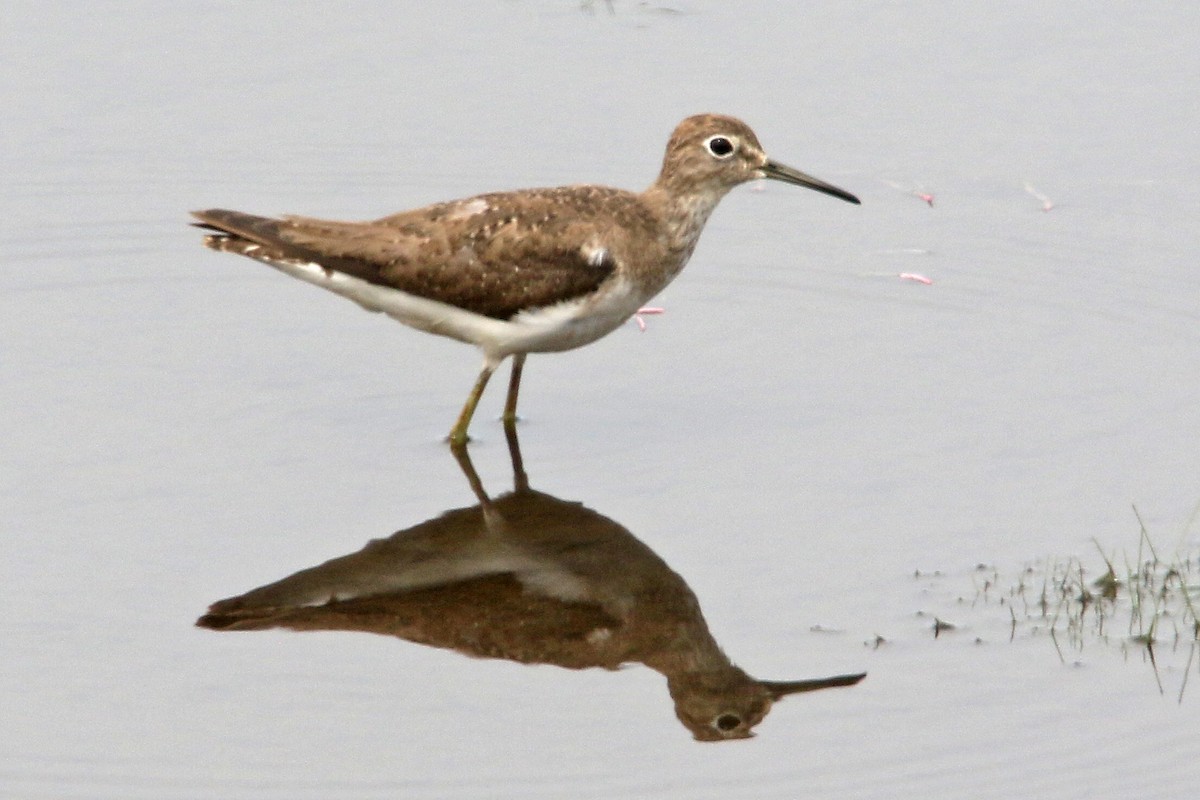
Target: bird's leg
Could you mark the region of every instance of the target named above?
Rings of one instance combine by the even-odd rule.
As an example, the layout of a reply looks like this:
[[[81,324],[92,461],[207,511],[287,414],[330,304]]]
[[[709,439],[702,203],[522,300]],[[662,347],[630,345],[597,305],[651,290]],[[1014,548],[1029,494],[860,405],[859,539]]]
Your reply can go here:
[[[465,444],[461,446],[452,446],[452,452],[466,478],[473,492],[482,505],[490,504],[490,499],[485,492],[481,480],[470,459],[468,449]]]
[[[509,448],[514,477],[514,492],[525,492],[529,490],[529,480],[523,465],[523,461],[520,451],[517,430],[515,424],[506,423],[504,429]]]
[[[521,376],[526,354],[518,353],[513,356],[513,361],[508,392],[502,419],[506,427],[514,425],[517,420],[516,410]]]
[[[451,430],[448,438],[452,447],[464,447],[468,440],[467,430],[479,401],[490,378],[499,363],[487,358],[480,374],[455,424]]]

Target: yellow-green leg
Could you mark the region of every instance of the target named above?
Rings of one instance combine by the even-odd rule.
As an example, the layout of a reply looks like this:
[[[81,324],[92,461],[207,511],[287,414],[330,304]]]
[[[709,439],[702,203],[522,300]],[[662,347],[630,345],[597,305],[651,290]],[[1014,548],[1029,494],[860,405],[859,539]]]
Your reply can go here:
[[[448,439],[451,445],[455,447],[465,446],[468,440],[467,431],[476,408],[490,378],[498,364],[490,360],[485,360],[484,366],[456,422],[450,432]]]

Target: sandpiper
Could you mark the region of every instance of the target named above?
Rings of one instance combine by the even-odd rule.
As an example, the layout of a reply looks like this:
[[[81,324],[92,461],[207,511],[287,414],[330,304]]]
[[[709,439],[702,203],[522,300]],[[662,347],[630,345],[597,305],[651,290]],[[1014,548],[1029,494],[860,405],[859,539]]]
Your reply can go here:
[[[521,370],[527,353],[565,351],[593,342],[624,323],[683,270],[709,216],[722,197],[735,186],[756,179],[772,179],[813,189],[858,205],[855,195],[768,158],[753,131],[742,120],[706,113],[682,120],[670,137],[659,178],[641,194],[592,184],[492,193],[437,204],[365,222],[339,222],[296,216],[270,218],[220,209],[193,212],[199,226],[216,232],[203,239],[208,248],[247,256],[350,299],[372,312],[381,312],[415,328],[477,345],[484,353],[484,366],[448,438],[453,445],[464,445],[472,416],[491,374],[508,355],[514,358],[504,413],[506,423],[515,420]]]

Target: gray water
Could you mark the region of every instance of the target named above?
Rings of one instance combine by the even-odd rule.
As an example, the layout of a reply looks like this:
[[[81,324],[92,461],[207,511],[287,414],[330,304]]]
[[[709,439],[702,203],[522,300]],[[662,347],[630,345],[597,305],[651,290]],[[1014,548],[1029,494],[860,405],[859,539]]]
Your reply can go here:
[[[977,563],[1015,575],[1031,563],[1137,548],[1139,511],[1164,553],[1194,553],[1200,541],[1189,521],[1200,499],[1200,300],[1197,252],[1200,9],[1157,2],[1123,15],[1085,3],[642,4],[612,3],[373,4],[7,4],[0,39],[1,176],[0,287],[0,609],[0,796],[25,798],[730,797],[1103,797],[1180,794],[1200,778],[1186,658],[1162,653],[1162,694],[1142,657],[1097,641],[1061,659],[1044,636],[1009,636],[1007,611],[956,604],[974,596]],[[207,606],[477,500],[442,440],[479,366],[470,347],[417,333],[252,262],[205,251],[185,212],[209,206],[358,220],[487,190],[588,181],[639,189],[652,180],[674,123],[701,110],[736,114],[752,124],[771,156],[858,193],[861,209],[780,184],[735,190],[716,212],[687,271],[655,301],[668,310],[579,351],[528,360],[520,440],[533,487],[613,519],[686,581],[725,652],[753,676],[793,679],[867,670],[862,685],[783,700],[749,742],[697,744],[675,720],[661,675],[645,668],[577,671],[483,659],[363,633],[217,633],[192,627]],[[477,413],[471,455],[490,494],[512,486],[496,386]],[[953,616],[960,629],[934,639],[930,615]]]

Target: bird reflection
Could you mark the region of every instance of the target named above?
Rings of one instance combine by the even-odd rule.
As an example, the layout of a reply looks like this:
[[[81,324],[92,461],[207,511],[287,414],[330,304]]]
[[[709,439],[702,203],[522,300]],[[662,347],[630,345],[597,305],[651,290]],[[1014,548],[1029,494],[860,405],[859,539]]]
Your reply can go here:
[[[514,490],[494,499],[488,497],[464,447],[453,449],[479,504],[454,510],[368,544],[359,551],[301,571],[270,584],[213,604],[196,625],[219,630],[355,630],[389,635],[474,656],[579,669],[641,663],[665,675],[678,719],[701,741],[749,738],[775,702],[790,694],[858,683],[864,673],[798,681],[758,681],[733,664],[711,636],[693,591],[656,554],[618,523],[576,502],[562,500],[529,488],[514,428],[506,428],[514,474]]]

